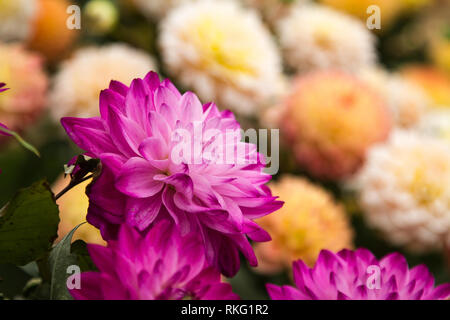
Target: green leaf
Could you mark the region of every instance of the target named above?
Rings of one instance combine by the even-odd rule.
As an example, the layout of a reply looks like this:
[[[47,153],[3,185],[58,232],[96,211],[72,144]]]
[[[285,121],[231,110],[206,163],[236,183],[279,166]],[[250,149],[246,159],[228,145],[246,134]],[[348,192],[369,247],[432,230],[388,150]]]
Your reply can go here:
[[[73,299],[67,289],[67,284],[66,284],[68,276],[67,272],[67,268],[72,265],[78,265],[78,258],[76,254],[71,253],[71,241],[74,233],[83,223],[77,226],[68,233],[52,250],[49,257],[49,263],[51,272],[50,295],[50,300],[71,300]]]
[[[34,184],[30,187],[19,190],[9,203],[0,211],[0,263],[11,263],[17,265],[24,265],[38,258],[50,249],[52,243],[57,236],[57,230],[59,221],[58,208],[54,200],[54,196],[49,187],[47,182],[43,180]]]

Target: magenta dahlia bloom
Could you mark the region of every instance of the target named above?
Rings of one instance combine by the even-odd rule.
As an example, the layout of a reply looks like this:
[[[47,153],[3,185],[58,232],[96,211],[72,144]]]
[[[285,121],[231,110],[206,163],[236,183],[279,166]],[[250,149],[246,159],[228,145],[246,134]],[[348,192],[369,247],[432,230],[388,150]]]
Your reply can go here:
[[[8,90],[8,88],[3,88],[7,85],[4,83],[0,82],[0,92],[2,92]]]
[[[379,261],[368,249],[358,249],[354,251],[344,249],[336,254],[326,250],[322,250],[314,267],[309,269],[300,259],[293,263],[293,274],[296,288],[289,286],[278,286],[271,284],[267,285],[269,296],[275,300],[399,300],[435,300],[450,298],[450,282],[434,288],[434,278],[425,265],[420,265],[410,269],[404,257],[398,253],[389,254]]]
[[[109,241],[107,247],[93,244],[88,245],[89,254],[100,272],[85,272],[81,274],[81,282],[80,289],[71,289],[70,292],[73,297],[78,300],[175,300],[188,298],[192,299],[207,300],[238,299],[239,297],[232,292],[230,284],[221,282],[221,274],[214,268],[207,265],[202,244],[197,235],[193,234],[182,237],[169,221],[165,220],[156,224],[144,237],[134,229],[124,224],[120,229],[117,241]]]
[[[183,235],[189,232],[198,232],[202,237],[208,261],[228,277],[234,275],[239,268],[239,250],[249,261],[250,265],[257,266],[257,260],[246,236],[255,241],[268,241],[271,237],[252,220],[279,209],[282,205],[264,184],[272,177],[262,172],[266,162],[257,151],[255,145],[241,142],[240,126],[230,111],[219,111],[214,103],[202,104],[191,91],[182,95],[169,80],[160,81],[156,73],[151,72],[143,79],[134,79],[130,87],[113,80],[109,88],[100,93],[100,117],[83,119],[77,118],[62,118],[62,124],[70,137],[79,147],[87,151],[86,155],[100,159],[103,165],[102,174],[89,189],[90,204],[87,218],[90,223],[100,228],[104,239],[115,239],[120,224],[126,223],[143,232],[149,229],[158,216],[171,216]]]

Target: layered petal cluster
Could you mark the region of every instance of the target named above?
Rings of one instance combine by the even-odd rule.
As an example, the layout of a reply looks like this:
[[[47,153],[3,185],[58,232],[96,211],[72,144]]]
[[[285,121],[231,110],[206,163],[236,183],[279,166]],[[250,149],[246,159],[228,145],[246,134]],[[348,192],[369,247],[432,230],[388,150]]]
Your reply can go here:
[[[287,98],[282,123],[287,141],[292,147],[296,156],[298,163],[315,176],[324,179],[342,179],[354,173],[364,161],[366,152],[374,143],[384,140],[390,131],[390,114],[383,99],[378,94],[362,81],[342,72],[323,71],[314,73],[298,78],[291,93]]]
[[[5,92],[0,95],[0,121],[15,131],[23,129],[37,119],[45,105],[47,96],[48,79],[43,69],[43,64],[40,56],[25,50],[19,45],[0,43],[0,61],[2,61],[0,68],[0,72],[2,79],[6,82],[11,89]]]
[[[368,68],[361,71],[359,76],[376,90],[386,101],[391,113],[395,125],[402,128],[410,128],[418,124],[427,111],[433,104],[428,95],[421,87],[399,74],[391,74],[379,68]]]
[[[55,242],[59,242],[65,236],[73,229],[80,224],[86,221],[86,215],[89,203],[89,199],[85,193],[85,189],[91,181],[89,180],[77,185],[62,197],[57,200],[59,211],[60,220],[58,228],[58,237]],[[73,241],[80,239],[88,243],[92,243],[104,245],[106,243],[102,238],[99,230],[90,224],[86,223],[79,227],[73,237]],[[60,176],[55,182],[52,187],[56,194],[64,189],[69,183],[71,179],[65,179],[64,176]]]
[[[155,70],[155,66],[154,59],[144,52],[130,47],[124,44],[114,44],[101,47],[90,47],[81,49],[75,52],[72,58],[63,62],[58,73],[55,75],[53,87],[50,96],[50,106],[52,115],[56,121],[65,116],[74,116],[89,117],[98,115],[98,106],[99,92],[106,87],[111,79],[127,83],[137,77],[143,77],[148,70]]]
[[[367,249],[358,249],[354,251],[345,249],[335,254],[327,250],[322,250],[314,267],[309,268],[303,261],[299,260],[293,263],[293,276],[296,287],[267,284],[268,293],[273,300],[442,300],[450,297],[450,283],[445,284],[435,287],[434,278],[425,265],[419,265],[410,269],[405,258],[400,253],[392,253],[379,260]]]
[[[400,130],[393,132],[387,143],[375,147],[369,152],[366,163],[358,175],[356,181],[356,187],[360,195],[360,204],[369,224],[382,232],[386,239],[399,246],[405,246],[412,250],[423,251],[445,247],[450,241],[450,146],[446,141],[433,137]]]
[[[293,68],[299,71],[310,71],[316,69],[338,68],[348,71],[354,71],[366,66],[374,64],[376,60],[375,43],[375,38],[363,23],[351,17],[324,6],[316,5],[300,5],[292,10],[286,17],[279,21],[278,30],[279,40],[287,63]]]
[[[251,265],[255,266],[257,261],[246,235],[255,241],[268,241],[271,237],[252,220],[281,208],[282,203],[273,196],[265,184],[272,177],[262,172],[266,162],[257,151],[255,145],[241,142],[240,126],[230,111],[219,112],[215,104],[211,103],[203,105],[191,91],[181,95],[169,80],[160,81],[156,73],[151,72],[143,79],[134,79],[130,87],[113,80],[108,88],[100,94],[100,117],[84,119],[76,118],[63,118],[62,123],[71,139],[90,156],[101,159],[103,167],[101,176],[94,182],[89,191],[90,204],[87,220],[101,229],[104,239],[114,238],[120,224],[126,223],[142,231],[147,230],[158,216],[170,216],[184,234],[196,232],[201,234],[208,260],[227,276],[234,275],[239,268],[239,250],[245,255]]]
[[[280,271],[285,268],[290,268],[293,260],[302,259],[307,264],[313,266],[321,250],[326,249],[336,252],[345,248],[352,248],[352,230],[350,226],[349,219],[342,205],[336,203],[332,196],[322,188],[311,183],[305,179],[293,176],[282,176],[279,181],[269,184],[271,190],[286,203],[277,213],[269,215],[257,220],[258,224],[265,228],[272,238],[271,242],[255,244],[255,250],[259,263],[257,270],[264,273],[270,273]]]
[[[199,1],[180,6],[171,11],[161,24],[160,44],[163,59],[169,72],[184,86],[193,89],[204,101],[214,101],[223,108],[228,108],[245,115],[250,115],[259,108],[269,105],[281,94],[284,89],[285,83],[282,74],[282,68],[278,50],[269,32],[262,23],[256,12],[245,8],[235,1]]]
[[[25,40],[29,35],[32,28],[32,22],[37,10],[37,0],[4,0],[0,2],[0,40],[5,41],[10,41]]]
[[[81,288],[70,290],[71,295],[78,300],[179,300],[184,299],[207,300],[222,300],[239,299],[231,290],[231,286],[227,283],[222,283],[220,273],[207,265],[201,243],[194,233],[183,238],[169,221],[160,221],[144,236],[140,235],[137,231],[130,227],[125,225],[121,227],[117,241],[109,241],[107,247],[96,245],[87,245],[90,255],[99,272],[86,272],[81,274]]]
[[[30,35],[27,40],[27,46],[33,50],[42,54],[46,59],[54,61],[58,60],[68,53],[78,35],[79,30],[76,28],[69,28],[68,24],[72,23],[73,19],[72,12],[68,10],[71,5],[75,4],[75,1],[69,0],[37,0],[37,11],[34,18]]]

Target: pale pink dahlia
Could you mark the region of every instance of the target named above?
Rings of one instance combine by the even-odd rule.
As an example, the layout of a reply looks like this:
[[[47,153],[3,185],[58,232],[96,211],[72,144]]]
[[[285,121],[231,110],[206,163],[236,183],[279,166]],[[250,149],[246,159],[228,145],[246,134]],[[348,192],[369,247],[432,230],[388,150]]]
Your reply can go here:
[[[409,269],[406,259],[399,253],[391,253],[378,261],[374,255],[367,249],[358,249],[354,251],[344,249],[336,254],[323,249],[313,269],[308,267],[300,260],[293,263],[293,274],[296,287],[286,286],[267,285],[268,293],[273,300],[402,300],[438,300],[450,298],[450,283],[444,284],[437,287],[434,286],[434,278],[425,265],[420,265]]]
[[[207,264],[198,235],[192,234],[182,237],[174,227],[172,223],[166,220],[158,223],[143,237],[134,229],[124,224],[120,229],[117,241],[109,241],[107,247],[94,244],[88,245],[89,254],[100,272],[85,272],[81,274],[81,288],[70,290],[71,295],[78,300],[175,300],[188,298],[192,299],[207,300],[238,299],[239,297],[232,292],[231,287],[228,283],[222,283],[220,273],[215,269]]]
[[[253,267],[257,265],[257,260],[246,236],[255,241],[268,241],[271,237],[252,220],[279,209],[282,205],[264,184],[272,177],[262,172],[265,164],[255,145],[240,142],[240,126],[230,111],[219,112],[215,104],[210,103],[203,105],[191,91],[181,95],[169,80],[160,81],[156,73],[151,72],[143,79],[134,79],[129,88],[120,82],[112,81],[108,89],[102,91],[100,95],[100,117],[88,118],[63,118],[62,123],[71,139],[90,156],[101,159],[103,165],[102,174],[89,189],[90,204],[87,219],[92,224],[100,228],[104,239],[115,239],[119,225],[125,223],[145,232],[158,216],[170,216],[184,235],[190,232],[199,232],[202,237],[208,261],[228,277],[234,275],[239,268],[239,250],[243,253]]]

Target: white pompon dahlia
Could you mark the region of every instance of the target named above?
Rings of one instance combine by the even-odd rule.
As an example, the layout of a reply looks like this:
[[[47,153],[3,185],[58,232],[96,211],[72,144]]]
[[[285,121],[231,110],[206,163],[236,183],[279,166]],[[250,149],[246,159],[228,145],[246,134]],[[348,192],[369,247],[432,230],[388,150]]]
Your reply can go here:
[[[27,38],[30,32],[33,19],[37,10],[37,4],[35,0],[0,0],[0,40],[4,41],[19,40],[23,40]]]
[[[269,32],[262,23],[259,16],[253,10],[244,8],[234,1],[208,1],[203,0],[180,6],[171,11],[161,25],[160,43],[163,60],[169,72],[184,86],[194,90],[205,101],[216,101],[220,107],[232,109],[239,113],[247,115],[252,113],[258,107],[272,104],[284,86],[280,57],[275,44]]]
[[[277,28],[281,46],[287,63],[293,68],[299,71],[309,71],[313,69],[339,68],[348,71],[354,71],[368,65],[372,65],[376,62],[375,43],[375,38],[361,21],[322,5],[303,5],[295,8],[284,18],[280,21]]]
[[[76,52],[73,57],[62,64],[59,71],[55,76],[53,80],[53,87],[50,96],[50,106],[52,115],[57,122],[62,117],[68,116],[89,117],[98,115],[98,102],[100,91],[107,87],[110,81],[113,80],[129,83],[135,78],[144,76],[149,70],[156,70],[154,59],[146,53],[123,44],[114,44],[101,47],[90,47],[81,49]]]
[[[404,246],[414,251],[423,251],[442,248],[444,244],[450,244],[450,146],[442,140],[408,131],[394,131],[387,143],[373,148],[369,153],[366,163],[356,179],[356,184],[360,193],[360,203],[369,225],[381,231],[387,239],[396,245]]]

